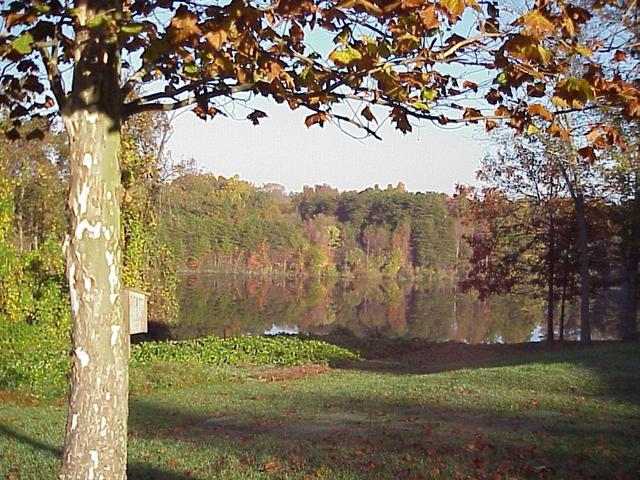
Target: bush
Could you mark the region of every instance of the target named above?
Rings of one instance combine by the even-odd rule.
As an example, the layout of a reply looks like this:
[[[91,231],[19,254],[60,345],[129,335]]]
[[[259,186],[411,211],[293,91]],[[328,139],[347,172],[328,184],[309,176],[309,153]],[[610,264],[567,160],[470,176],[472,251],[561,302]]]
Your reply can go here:
[[[288,366],[293,366],[311,363],[329,364],[341,361],[356,359],[357,355],[346,349],[317,340],[305,340],[282,336],[276,337],[238,337],[226,339],[211,337],[182,341],[150,342],[138,344],[132,347],[131,365],[142,364],[147,364],[157,361],[170,361],[216,365],[233,365],[246,364]]]

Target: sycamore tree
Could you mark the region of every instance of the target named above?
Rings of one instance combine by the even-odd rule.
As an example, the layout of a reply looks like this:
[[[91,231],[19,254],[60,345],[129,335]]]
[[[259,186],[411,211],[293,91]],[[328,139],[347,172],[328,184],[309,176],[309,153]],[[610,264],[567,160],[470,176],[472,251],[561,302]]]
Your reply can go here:
[[[489,130],[503,120],[518,131],[531,133],[541,127],[557,133],[556,116],[602,103],[622,110],[629,117],[639,116],[637,87],[615,76],[607,77],[593,54],[600,44],[587,42],[578,34],[591,13],[564,0],[532,1],[523,16],[499,10],[503,2],[471,0],[226,0],[215,1],[115,0],[17,0],[1,4],[3,26],[0,47],[2,73],[0,99],[14,125],[6,131],[8,138],[37,138],[43,132],[23,128],[29,118],[41,116],[65,126],[71,157],[69,203],[71,224],[65,249],[73,323],[70,401],[60,478],[125,479],[129,337],[121,310],[120,177],[118,154],[121,127],[126,119],[142,112],[188,108],[204,120],[217,116],[222,105],[240,101],[244,106],[260,95],[308,111],[307,127],[333,122],[358,128],[375,138],[384,115],[403,133],[411,131],[413,121],[429,121],[446,124],[483,121]],[[596,0],[592,8],[625,8],[626,1]],[[247,117],[256,125],[268,114],[253,109]],[[316,47],[327,39],[334,45],[329,49]],[[569,66],[577,63],[585,67],[577,72]]]

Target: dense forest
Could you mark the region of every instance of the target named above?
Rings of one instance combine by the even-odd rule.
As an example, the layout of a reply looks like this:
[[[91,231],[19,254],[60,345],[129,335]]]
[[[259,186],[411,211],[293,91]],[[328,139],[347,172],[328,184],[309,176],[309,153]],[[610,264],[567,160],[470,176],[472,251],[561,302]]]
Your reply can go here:
[[[183,268],[223,271],[266,273],[343,275],[352,276],[374,274],[411,276],[417,273],[453,275],[460,257],[460,229],[455,229],[461,220],[454,210],[454,202],[444,194],[406,192],[402,184],[382,190],[377,187],[358,192],[341,192],[326,185],[305,188],[302,193],[285,194],[283,187],[272,183],[259,188],[235,177],[227,179],[205,174],[190,174],[178,178],[165,187],[159,225],[161,239],[169,246]]]

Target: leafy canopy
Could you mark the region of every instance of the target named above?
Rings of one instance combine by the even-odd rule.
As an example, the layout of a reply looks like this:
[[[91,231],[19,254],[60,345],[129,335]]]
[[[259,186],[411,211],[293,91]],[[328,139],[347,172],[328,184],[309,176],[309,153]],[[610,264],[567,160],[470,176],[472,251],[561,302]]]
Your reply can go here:
[[[542,126],[555,135],[567,134],[554,121],[558,113],[605,105],[618,108],[630,119],[640,116],[638,84],[626,82],[614,73],[603,73],[603,62],[626,62],[634,42],[612,46],[588,33],[584,27],[591,17],[590,11],[563,0],[539,0],[521,17],[499,7],[501,2],[469,0],[237,0],[206,1],[132,0],[124,2],[78,1],[74,2],[17,0],[3,5],[4,32],[0,47],[3,72],[0,103],[8,107],[15,127],[7,134],[17,138],[23,119],[35,115],[67,115],[73,108],[73,87],[66,73],[79,62],[74,56],[81,42],[101,40],[121,55],[121,89],[113,100],[123,99],[122,118],[148,110],[170,110],[189,106],[203,120],[220,114],[223,103],[248,101],[257,96],[270,97],[277,102],[309,110],[306,126],[321,125],[328,121],[349,124],[377,137],[379,108],[371,109],[370,104],[385,107],[395,127],[405,133],[412,130],[412,120],[421,119],[442,123],[485,121],[488,130],[504,119],[517,130],[532,133]],[[625,1],[598,0],[589,5],[595,9],[623,9]],[[479,83],[473,79],[475,67],[487,69],[489,80]],[[247,118],[257,125],[267,114],[250,108]],[[333,42],[329,54],[317,47],[320,36]],[[356,109],[342,107],[347,102],[356,104]]]

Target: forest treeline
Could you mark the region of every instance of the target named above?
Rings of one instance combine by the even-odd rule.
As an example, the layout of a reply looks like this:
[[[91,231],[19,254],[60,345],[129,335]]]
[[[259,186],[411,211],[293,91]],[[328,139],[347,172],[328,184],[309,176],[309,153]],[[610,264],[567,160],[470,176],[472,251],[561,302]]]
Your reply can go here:
[[[636,337],[640,225],[640,170],[637,125],[625,124],[619,128],[629,149],[611,150],[586,161],[568,140],[532,136],[516,136],[502,129],[493,135],[497,147],[482,161],[478,174],[481,187],[459,187],[455,195],[406,191],[403,184],[341,192],[327,184],[304,188],[303,192],[289,193],[276,183],[257,186],[236,177],[226,178],[197,170],[194,163],[173,164],[166,154],[166,143],[171,131],[166,115],[145,115],[128,124],[121,144],[123,272],[125,285],[150,292],[150,315],[153,321],[171,324],[179,317],[176,297],[177,271],[209,271],[294,276],[358,277],[381,276],[414,280],[442,280],[477,293],[482,300],[494,294],[511,293],[547,301],[547,338],[563,337],[568,304],[581,304],[582,334],[590,339],[589,316],[599,297],[614,298],[622,337]],[[41,140],[0,142],[0,313],[4,323],[57,325],[56,331],[65,331],[69,316],[62,247],[67,229],[67,194],[68,156],[65,138],[50,129]]]
[[[307,187],[300,193],[286,194],[282,186],[273,184],[257,187],[236,177],[226,178],[205,174],[187,174],[176,179],[165,187],[159,225],[160,239],[170,247],[182,268],[208,271],[358,276],[372,274],[412,276],[417,274],[442,275],[452,278],[460,258],[461,228],[454,201],[442,193],[406,193],[402,184],[384,189],[371,188],[358,192],[341,192],[327,185]]]

